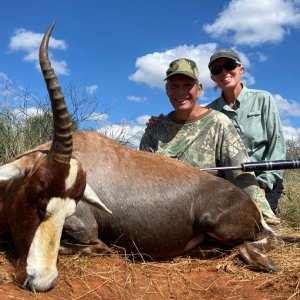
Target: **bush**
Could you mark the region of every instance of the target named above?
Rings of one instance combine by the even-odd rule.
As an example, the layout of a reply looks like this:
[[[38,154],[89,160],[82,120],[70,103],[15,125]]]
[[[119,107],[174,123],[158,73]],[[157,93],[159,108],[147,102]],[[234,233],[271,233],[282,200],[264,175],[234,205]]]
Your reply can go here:
[[[299,187],[300,169],[295,169],[291,170],[284,170],[284,180],[283,182],[284,186],[284,190],[279,202],[279,217],[283,220],[287,222],[290,226],[296,229],[300,229],[300,191]],[[287,141],[287,159],[300,159],[300,135],[296,139]]]
[[[0,163],[5,161],[10,158],[33,148],[52,139],[53,134],[52,115],[48,96],[42,99],[29,91],[19,87],[8,79],[5,84],[0,85]],[[72,130],[76,131],[81,123],[86,121],[93,114],[99,102],[95,95],[87,93],[86,88],[81,88],[77,89],[70,84],[65,94],[69,101],[69,107],[72,123]]]

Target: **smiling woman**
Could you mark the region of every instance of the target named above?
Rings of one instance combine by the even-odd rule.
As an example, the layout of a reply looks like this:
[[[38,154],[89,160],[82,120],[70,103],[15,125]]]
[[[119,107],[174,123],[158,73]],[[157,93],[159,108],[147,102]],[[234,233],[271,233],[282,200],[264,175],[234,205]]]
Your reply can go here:
[[[248,89],[241,81],[241,76],[244,72],[244,68],[241,62],[239,55],[231,49],[220,49],[212,55],[208,66],[210,70],[212,79],[222,91],[221,96],[206,107],[220,111],[229,117],[242,139],[252,162],[261,162],[271,160],[284,160],[286,156],[286,148],[281,123],[275,102],[272,96],[267,92],[258,90]],[[283,170],[276,170],[272,171],[259,171],[255,173],[259,184],[267,199],[274,213],[276,213],[279,199],[283,188],[282,184]]]

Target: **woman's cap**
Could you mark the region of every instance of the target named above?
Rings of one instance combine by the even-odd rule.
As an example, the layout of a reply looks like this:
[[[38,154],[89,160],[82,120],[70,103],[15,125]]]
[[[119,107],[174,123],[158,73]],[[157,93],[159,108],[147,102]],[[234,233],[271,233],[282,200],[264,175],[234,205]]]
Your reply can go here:
[[[241,64],[240,58],[239,56],[234,50],[230,49],[220,49],[215,52],[214,52],[210,58],[209,65],[208,63],[208,68],[210,68],[211,64],[216,60],[220,58],[227,58],[235,61],[236,63]]]

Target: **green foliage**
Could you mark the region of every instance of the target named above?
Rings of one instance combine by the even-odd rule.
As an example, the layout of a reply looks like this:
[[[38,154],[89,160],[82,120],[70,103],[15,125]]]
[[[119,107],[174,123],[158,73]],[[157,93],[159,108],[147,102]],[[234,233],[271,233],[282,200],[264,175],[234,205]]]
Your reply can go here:
[[[24,113],[14,113],[6,109],[6,113],[0,116],[0,162],[6,161],[8,159],[33,148],[48,141],[52,140],[53,135],[52,114],[47,111],[41,113],[37,113],[29,116]],[[72,131],[76,131],[78,127],[76,120],[72,120]]]
[[[292,139],[287,141],[286,143],[287,151],[287,159],[300,159],[300,137],[299,135],[296,139]]]
[[[53,134],[52,115],[48,96],[42,99],[25,89],[19,87],[19,86],[8,79],[3,85],[0,81],[0,163],[8,159],[33,148],[52,139]],[[77,89],[70,85],[66,94],[70,97],[69,101],[71,102],[69,109],[71,117],[72,127],[72,131],[78,130],[80,123],[86,121],[90,116],[94,114],[94,110],[98,104],[98,99],[93,95],[88,94],[85,88]]]
[[[38,145],[48,141],[51,140],[52,136],[53,129],[52,128],[52,115],[48,112],[46,112],[41,115],[37,115],[27,118],[22,128],[22,133],[24,140],[24,148],[26,149],[30,149]]]
[[[52,118],[50,113],[46,112],[40,115],[27,116],[18,114],[12,112],[8,109],[6,109],[4,114],[3,111],[0,117],[0,161],[4,161],[20,153],[30,149],[34,147],[51,139],[52,137]]]
[[[284,170],[284,190],[279,202],[279,211],[280,209],[279,217],[285,221],[289,224],[294,228],[300,229],[300,190],[299,185],[300,171],[299,169],[292,170]],[[300,135],[295,139],[287,141],[287,159],[300,159]]]

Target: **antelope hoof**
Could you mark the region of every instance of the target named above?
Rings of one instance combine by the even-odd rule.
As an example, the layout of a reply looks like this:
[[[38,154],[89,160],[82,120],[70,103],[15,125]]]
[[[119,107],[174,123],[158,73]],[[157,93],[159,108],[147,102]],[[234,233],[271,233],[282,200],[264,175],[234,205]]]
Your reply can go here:
[[[276,272],[278,271],[277,267],[271,259],[267,259],[269,258],[261,252],[253,245],[247,244],[245,244],[241,246],[240,245],[239,252],[242,257],[249,265],[252,269],[256,269],[265,272]]]

